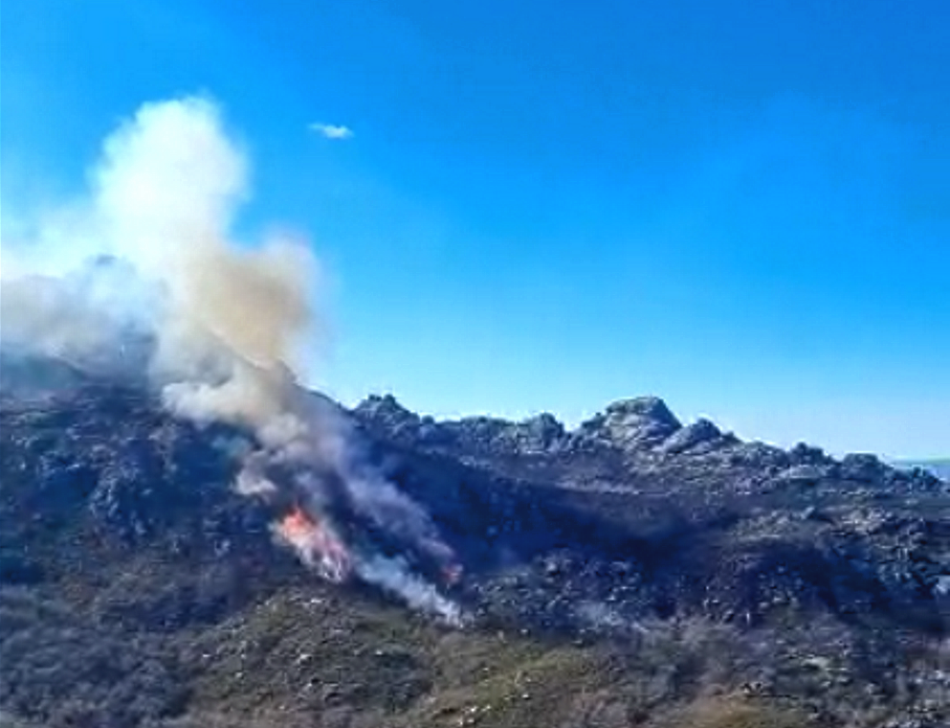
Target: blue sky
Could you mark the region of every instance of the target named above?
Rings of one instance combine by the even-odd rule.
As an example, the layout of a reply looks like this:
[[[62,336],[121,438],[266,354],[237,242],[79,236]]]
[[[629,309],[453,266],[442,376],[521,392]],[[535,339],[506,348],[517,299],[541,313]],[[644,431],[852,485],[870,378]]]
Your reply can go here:
[[[252,158],[254,197],[240,224],[248,232],[274,219],[307,230],[328,273],[333,349],[317,374],[324,387],[350,404],[371,391],[394,391],[409,407],[441,415],[491,413],[518,417],[547,409],[574,423],[612,400],[643,393],[660,394],[685,419],[705,414],[742,435],[787,444],[806,439],[838,452],[861,449],[914,457],[950,455],[950,46],[942,41],[950,16],[946,2],[818,1],[472,2],[261,0],[226,1],[8,0],[0,17],[0,156],[4,215],[77,193],[104,137],[143,102],[199,92],[214,96]],[[353,138],[332,140],[308,128],[313,122],[347,126]]]

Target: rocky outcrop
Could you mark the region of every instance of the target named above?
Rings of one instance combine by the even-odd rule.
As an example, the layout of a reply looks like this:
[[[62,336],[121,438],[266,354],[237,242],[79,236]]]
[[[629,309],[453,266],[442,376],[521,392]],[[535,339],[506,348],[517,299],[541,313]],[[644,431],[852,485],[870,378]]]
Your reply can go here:
[[[487,417],[441,422],[410,412],[391,397],[373,397],[349,413],[369,466],[424,507],[463,565],[462,578],[441,590],[470,616],[473,630],[508,632],[625,644],[694,620],[705,629],[731,629],[748,665],[778,692],[794,692],[788,676],[804,655],[832,661],[846,683],[835,683],[834,701],[844,711],[866,700],[880,712],[903,689],[904,713],[921,712],[942,688],[934,674],[921,674],[915,689],[906,688],[908,651],[937,650],[950,633],[950,485],[920,470],[898,471],[865,454],[835,460],[814,446],[800,445],[787,451],[760,443],[744,443],[705,419],[683,426],[659,398],[620,401],[571,431],[548,414],[513,423]],[[316,576],[304,573],[270,535],[274,514],[262,503],[237,495],[232,486],[246,434],[218,424],[199,429],[162,411],[152,393],[129,383],[121,385],[85,378],[61,381],[41,398],[6,390],[0,404],[0,573],[6,588],[76,596],[104,624],[120,625],[131,633],[168,634],[229,620],[246,605]],[[163,676],[156,684],[162,711],[183,697]],[[137,670],[156,670],[151,646],[129,662]]]
[[[695,452],[701,448],[705,451],[718,447],[734,444],[738,442],[733,436],[724,435],[715,424],[704,418],[702,418],[680,429],[665,439],[659,447],[662,452],[675,455],[687,452]]]
[[[620,401],[610,404],[604,412],[581,424],[579,433],[595,439],[603,440],[615,446],[628,451],[658,445],[683,427],[660,398],[649,396]]]
[[[761,442],[744,442],[703,417],[684,426],[661,399],[650,396],[618,401],[570,431],[548,412],[517,423],[485,416],[442,421],[414,414],[390,395],[370,397],[355,408],[353,416],[370,435],[411,449],[453,457],[510,475],[532,476],[537,473],[564,486],[586,482],[587,486],[617,490],[662,481],[664,488],[678,489],[682,485],[699,481],[726,491],[813,484],[834,488],[879,487],[894,492],[929,490],[948,491],[938,478],[921,469],[899,469],[886,465],[873,455],[854,454],[837,461],[818,447],[801,443],[786,451]]]
[[[439,456],[466,460],[500,476],[512,473],[531,483],[539,461],[553,463],[529,497],[550,504],[563,500],[565,491],[580,491],[576,515],[594,512],[601,523],[593,531],[561,523],[559,514],[541,527],[560,532],[560,543],[585,554],[583,571],[601,573],[600,588],[613,613],[631,621],[658,610],[699,610],[719,618],[738,615],[755,622],[793,605],[804,612],[830,610],[840,615],[883,615],[940,629],[948,627],[942,584],[950,572],[950,487],[922,470],[900,471],[869,455],[849,455],[838,462],[818,447],[800,444],[787,451],[760,443],[745,443],[705,419],[683,426],[659,398],[645,397],[616,403],[570,432],[548,415],[531,439],[528,424],[481,419],[427,423],[427,436],[419,438],[402,423],[422,421],[390,400],[387,409],[403,413],[387,420],[364,403],[353,414],[379,438]],[[553,578],[570,569],[551,566],[540,551],[522,551],[527,560],[521,590],[511,610],[532,602],[550,623],[564,622],[564,585]],[[594,482],[576,474],[592,453],[619,456],[623,467],[602,470]],[[497,515],[515,533],[525,528],[504,509]],[[481,587],[486,595],[505,594],[493,581]],[[624,564],[623,579],[615,583],[613,564]],[[560,605],[558,614],[548,614],[546,599]],[[889,526],[871,524],[886,512]],[[607,524],[622,524],[607,538]],[[530,567],[536,555],[544,565]],[[597,592],[589,583],[579,591]],[[544,574],[528,576],[533,567]]]

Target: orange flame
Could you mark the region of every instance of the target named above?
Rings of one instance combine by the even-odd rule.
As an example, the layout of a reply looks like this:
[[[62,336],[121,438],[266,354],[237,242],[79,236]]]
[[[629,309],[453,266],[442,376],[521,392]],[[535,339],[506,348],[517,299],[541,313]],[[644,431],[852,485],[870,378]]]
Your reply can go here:
[[[305,564],[318,568],[324,577],[332,581],[339,582],[344,581],[352,572],[352,560],[345,545],[337,535],[329,522],[321,519],[314,519],[299,506],[295,506],[280,522],[277,529],[282,538],[296,549]]]
[[[299,506],[295,506],[292,511],[285,516],[281,524],[281,528],[286,535],[295,537],[304,536],[311,532],[316,526],[315,521],[310,518]]]

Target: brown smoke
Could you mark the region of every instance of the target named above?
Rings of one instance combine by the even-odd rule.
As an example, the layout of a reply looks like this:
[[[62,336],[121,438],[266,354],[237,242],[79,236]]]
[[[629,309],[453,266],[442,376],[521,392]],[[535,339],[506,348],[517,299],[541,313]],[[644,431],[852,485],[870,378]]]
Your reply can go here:
[[[240,148],[226,132],[219,110],[209,99],[192,97],[145,105],[105,141],[102,160],[92,173],[92,198],[78,205],[83,233],[64,247],[49,243],[63,237],[40,233],[33,245],[17,249],[17,259],[31,262],[24,269],[42,272],[48,261],[80,261],[91,256],[110,256],[128,263],[136,276],[118,286],[140,286],[145,293],[132,306],[127,297],[115,295],[92,301],[84,287],[66,286],[62,277],[44,276],[49,295],[30,297],[24,276],[2,274],[3,342],[28,343],[44,354],[94,355],[110,348],[109,336],[121,334],[122,327],[103,323],[128,318],[147,326],[154,345],[149,364],[152,380],[160,386],[165,405],[176,414],[199,422],[219,421],[253,430],[262,448],[248,458],[235,486],[241,493],[263,496],[279,488],[267,475],[269,465],[293,466],[296,489],[305,493],[308,512],[294,511],[276,528],[308,564],[321,563],[337,576],[352,572],[402,596],[412,604],[457,620],[458,610],[426,582],[411,573],[403,559],[348,552],[328,514],[317,512],[336,496],[326,477],[342,483],[349,503],[360,515],[450,562],[453,552],[441,541],[426,512],[362,462],[353,449],[351,433],[341,416],[315,404],[299,386],[296,359],[301,346],[312,352],[318,340],[313,298],[319,268],[307,242],[291,234],[272,235],[253,247],[233,239],[231,232],[238,207],[248,196],[247,164]],[[330,568],[340,552],[353,562],[347,569]],[[4,254],[13,251],[4,239]]]

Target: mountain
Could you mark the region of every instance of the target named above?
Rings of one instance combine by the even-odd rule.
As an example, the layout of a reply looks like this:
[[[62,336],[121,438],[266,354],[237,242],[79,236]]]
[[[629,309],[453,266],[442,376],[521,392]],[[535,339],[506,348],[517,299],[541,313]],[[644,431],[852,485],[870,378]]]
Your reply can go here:
[[[910,469],[919,468],[929,472],[947,481],[950,481],[950,459],[932,459],[928,460],[899,460],[894,462],[895,467]]]
[[[807,444],[787,450],[740,440],[706,420],[683,425],[658,397],[618,401],[572,431],[547,414],[518,423],[484,417],[442,422],[412,413],[390,396],[369,398],[351,411],[320,399],[345,421],[370,487],[424,511],[454,557],[451,575],[383,519],[373,522],[345,504],[333,510],[341,540],[356,554],[374,554],[368,563],[401,565],[383,579],[358,569],[338,584],[324,579],[274,534],[291,505],[238,492],[234,485],[256,436],[220,422],[199,424],[173,417],[144,383],[37,361],[0,361],[0,725],[171,728],[242,726],[433,727],[799,726],[934,727],[950,722],[950,485],[923,471],[894,469],[870,454],[835,459]]]

